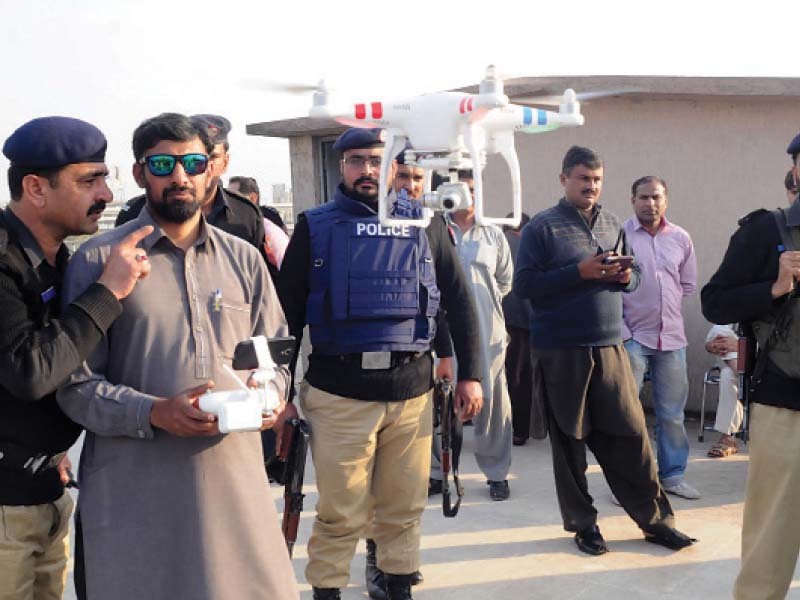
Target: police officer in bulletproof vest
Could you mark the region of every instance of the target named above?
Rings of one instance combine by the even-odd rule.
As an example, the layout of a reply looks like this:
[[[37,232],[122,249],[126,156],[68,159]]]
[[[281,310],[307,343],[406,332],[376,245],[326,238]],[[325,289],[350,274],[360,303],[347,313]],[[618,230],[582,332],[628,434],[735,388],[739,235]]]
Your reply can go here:
[[[796,502],[800,494],[800,328],[800,306],[797,283],[800,278],[800,204],[795,202],[788,208],[770,211],[763,209],[756,210],[739,221],[740,227],[732,236],[720,267],[701,292],[703,314],[708,320],[718,324],[738,322],[751,329],[758,341],[760,355],[754,362],[750,401],[750,454],[743,519],[741,568],[734,589],[734,597],[740,600],[785,598],[791,583],[800,547],[800,521]],[[787,150],[792,160],[792,171],[796,179],[800,167],[800,134],[792,140]],[[776,195],[770,205],[785,206],[785,197]]]
[[[218,115],[200,114],[190,117],[195,124],[206,128],[215,144],[210,159],[214,164],[214,176],[210,179],[201,207],[207,222],[254,245],[258,249],[267,263],[268,269],[274,283],[279,270],[267,260],[264,247],[265,232],[261,212],[245,196],[222,187],[221,177],[227,170],[230,159],[228,135],[231,130],[231,124],[227,118]],[[146,203],[145,195],[139,195],[129,200],[117,216],[115,226],[119,226],[137,217]]]
[[[367,524],[370,507],[375,507],[371,530],[377,544],[377,565],[386,575],[386,593],[389,600],[411,599],[412,574],[419,568],[420,519],[427,497],[432,421],[431,417],[432,361],[430,349],[440,302],[447,309],[455,350],[463,349],[464,360],[459,359],[459,384],[455,395],[463,420],[475,416],[482,406],[477,347],[479,340],[473,303],[462,300],[470,295],[452,247],[432,241],[421,227],[383,227],[377,220],[378,174],[383,157],[382,130],[349,129],[339,137],[333,148],[341,152],[341,180],[333,201],[300,214],[284,258],[282,272],[292,272],[292,278],[282,277],[277,285],[291,333],[300,338],[305,324],[309,326],[312,350],[298,400],[313,431],[311,446],[319,494],[316,519],[308,546],[309,562],[305,572],[316,600],[340,599],[340,588],[347,585],[351,561],[359,537]],[[415,209],[409,201],[403,206],[398,202],[394,210],[413,216]]]
[[[64,588],[69,548],[67,536],[73,503],[64,487],[70,477],[66,452],[80,434],[80,427],[68,419],[56,404],[55,392],[74,369],[78,368],[122,310],[119,300],[130,294],[137,280],[150,272],[146,253],[135,245],[153,230],[150,226],[135,231],[116,247],[99,280],[65,309],[60,308],[61,284],[69,253],[63,242],[66,236],[92,234],[98,230],[98,220],[112,195],[105,181],[109,171],[104,163],[107,143],[101,131],[87,122],[65,117],[47,117],[32,120],[18,128],[4,143],[3,152],[10,162],[8,176],[11,204],[0,212],[0,505],[4,535],[0,548],[0,598],[60,599]]]

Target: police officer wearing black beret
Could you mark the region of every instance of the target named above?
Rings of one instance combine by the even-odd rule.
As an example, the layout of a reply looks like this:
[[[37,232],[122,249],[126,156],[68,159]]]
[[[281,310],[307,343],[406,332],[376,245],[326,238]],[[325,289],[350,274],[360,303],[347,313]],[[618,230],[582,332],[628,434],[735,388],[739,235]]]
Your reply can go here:
[[[479,336],[475,307],[453,246],[436,242],[421,228],[407,225],[386,227],[377,218],[380,166],[384,158],[382,130],[349,129],[339,137],[333,148],[343,154],[340,163],[342,178],[333,201],[300,214],[281,267],[293,277],[281,277],[277,286],[291,334],[300,340],[305,324],[309,326],[312,350],[298,400],[313,431],[311,446],[319,495],[316,518],[308,547],[309,559],[306,574],[316,600],[340,599],[340,588],[347,585],[354,550],[373,506],[372,535],[377,543],[377,566],[386,574],[386,597],[390,600],[410,600],[413,574],[419,567],[420,518],[427,500],[431,442],[431,396],[433,365],[430,351],[439,303],[448,311],[455,348],[465,350],[459,357],[459,382],[455,396],[464,419],[473,417],[483,405],[479,376]],[[414,218],[415,204],[396,202],[396,215]]]
[[[0,214],[0,506],[6,528],[0,547],[0,598],[17,598],[23,589],[27,598],[61,598],[69,550],[67,536],[73,503],[64,486],[69,481],[67,451],[76,440],[81,429],[62,413],[55,400],[56,389],[78,368],[122,310],[119,300],[130,294],[137,280],[150,272],[145,252],[135,246],[152,228],[143,228],[130,235],[115,250],[100,279],[70,305],[60,307],[61,284],[69,253],[63,242],[67,236],[91,234],[97,231],[99,218],[112,195],[106,183],[106,139],[98,128],[81,120],[63,117],[47,117],[32,120],[18,128],[4,143],[3,152],[10,162],[8,175],[11,203]]]
[[[229,120],[219,115],[200,114],[190,117],[195,124],[206,128],[215,144],[210,158],[214,165],[214,177],[209,179],[209,184],[202,202],[201,208],[207,222],[254,245],[265,259],[274,283],[279,270],[267,260],[264,246],[265,238],[264,226],[260,211],[245,196],[223,188],[221,182],[221,177],[227,170],[230,158],[228,136],[232,127]],[[125,223],[137,217],[146,202],[145,195],[131,198],[117,216],[115,227]]]
[[[773,210],[758,209],[740,220],[738,229],[731,238],[721,265],[701,293],[702,311],[707,320],[718,324],[739,323],[751,330],[759,344],[759,357],[754,362],[749,413],[750,456],[744,508],[741,567],[734,589],[734,598],[785,598],[791,584],[800,546],[800,528],[797,517],[797,499],[800,495],[800,379],[800,303],[797,299],[797,282],[800,278],[800,203],[794,201],[788,208]],[[796,181],[800,167],[800,133],[786,148],[792,160],[792,172]],[[768,205],[785,206],[784,196],[777,196]]]

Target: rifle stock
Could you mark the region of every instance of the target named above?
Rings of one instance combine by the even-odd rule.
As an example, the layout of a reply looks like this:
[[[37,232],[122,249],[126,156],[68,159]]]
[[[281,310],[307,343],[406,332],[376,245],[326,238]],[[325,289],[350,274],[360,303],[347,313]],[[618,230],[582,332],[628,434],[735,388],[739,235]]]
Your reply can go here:
[[[300,515],[302,511],[304,495],[302,491],[310,430],[307,423],[301,419],[288,419],[283,427],[280,451],[278,455],[280,461],[285,462],[284,479],[284,510],[282,522],[282,530],[290,557],[291,558],[298,531]]]

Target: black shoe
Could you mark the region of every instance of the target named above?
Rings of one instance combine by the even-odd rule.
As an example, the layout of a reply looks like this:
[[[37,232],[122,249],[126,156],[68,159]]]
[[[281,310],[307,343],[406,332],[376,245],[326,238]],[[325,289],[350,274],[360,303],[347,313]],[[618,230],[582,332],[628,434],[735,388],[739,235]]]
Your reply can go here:
[[[510,494],[510,488],[507,480],[499,481],[490,481],[488,483],[490,487],[489,491],[491,499],[495,501],[503,501],[509,498]]]
[[[574,539],[579,550],[590,555],[598,556],[609,552],[607,545],[597,525],[592,526],[576,533]]]
[[[431,496],[441,494],[443,489],[443,484],[442,480],[430,478],[429,479],[428,496]]]
[[[411,582],[412,576],[411,574],[403,575],[395,575],[386,573],[387,593],[387,600],[413,600],[411,593]]]
[[[321,588],[313,587],[313,600],[341,600],[340,589],[338,588]]]
[[[414,586],[418,585],[424,581],[424,578],[422,572],[418,570],[411,574],[411,585]]]
[[[366,557],[366,567],[365,571],[366,585],[369,597],[374,600],[386,600],[386,585],[384,573],[377,567],[376,554],[376,545],[373,539],[366,539],[366,546],[367,550]]]
[[[520,436],[516,436],[516,435],[512,437],[512,444],[515,446],[522,446],[526,444],[528,438],[526,437]]]
[[[657,544],[676,551],[691,545],[698,540],[688,536],[674,528],[662,524],[655,526],[644,532],[646,541]]]

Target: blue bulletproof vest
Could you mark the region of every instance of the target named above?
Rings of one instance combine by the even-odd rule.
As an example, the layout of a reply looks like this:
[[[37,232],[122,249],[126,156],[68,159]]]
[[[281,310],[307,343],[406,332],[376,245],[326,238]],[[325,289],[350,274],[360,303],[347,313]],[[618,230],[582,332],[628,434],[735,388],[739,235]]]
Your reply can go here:
[[[306,317],[315,353],[326,355],[378,351],[427,351],[434,336],[440,295],[436,284],[434,267],[428,240],[423,228],[409,226],[384,227],[380,224],[376,213],[371,208],[347,196],[338,187],[334,201],[305,212],[310,232],[311,263],[310,290],[306,308]]]

